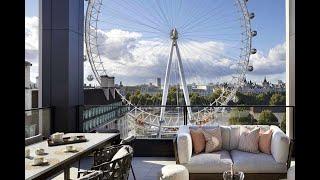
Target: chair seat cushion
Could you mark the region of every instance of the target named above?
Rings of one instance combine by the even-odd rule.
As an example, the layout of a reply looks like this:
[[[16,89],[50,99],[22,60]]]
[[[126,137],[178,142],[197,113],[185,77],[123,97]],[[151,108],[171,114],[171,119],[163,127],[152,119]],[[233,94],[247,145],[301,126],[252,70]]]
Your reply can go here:
[[[189,173],[222,173],[225,171],[230,169],[232,162],[232,160],[228,151],[222,150],[210,153],[203,153],[195,155],[192,156],[190,161],[186,164],[182,164],[188,169]]]
[[[246,152],[236,150],[232,150],[231,152],[231,156],[233,161],[233,166],[235,171],[241,171],[245,173],[286,173],[286,164],[284,163],[277,163],[273,157],[273,156],[268,154],[262,153],[257,153],[259,154]]]

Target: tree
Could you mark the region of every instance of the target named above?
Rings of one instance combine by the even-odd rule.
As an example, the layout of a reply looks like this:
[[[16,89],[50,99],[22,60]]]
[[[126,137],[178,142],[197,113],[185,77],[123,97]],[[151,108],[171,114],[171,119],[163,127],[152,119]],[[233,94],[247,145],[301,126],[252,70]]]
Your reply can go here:
[[[278,120],[276,116],[269,110],[263,110],[260,114],[258,120],[258,124],[265,125],[278,125]]]
[[[271,96],[269,104],[272,105],[285,105],[286,99],[284,98],[286,97],[278,93],[275,93]]]
[[[128,101],[129,100],[131,95],[131,94],[132,93],[128,92],[125,97]]]
[[[232,110],[231,113],[231,117],[229,119],[229,124],[232,125],[251,125],[255,123],[255,121],[252,115],[247,111]]]
[[[198,93],[194,93],[194,92],[190,94],[190,101],[191,105],[200,105],[207,104],[207,101],[205,97],[204,96],[200,96]]]
[[[256,100],[257,104],[262,105],[267,105],[269,101],[269,98],[267,94],[265,93],[260,93],[262,94],[258,94],[256,97]]]
[[[139,100],[137,95],[135,94],[133,95],[131,95],[129,99],[130,99],[130,102],[134,104],[138,104]]]
[[[222,89],[220,88],[216,89],[212,94],[212,99],[217,99],[222,93]]]
[[[177,104],[176,93],[177,90],[176,87],[172,87],[168,90],[167,103],[167,104],[171,105],[175,105]]]

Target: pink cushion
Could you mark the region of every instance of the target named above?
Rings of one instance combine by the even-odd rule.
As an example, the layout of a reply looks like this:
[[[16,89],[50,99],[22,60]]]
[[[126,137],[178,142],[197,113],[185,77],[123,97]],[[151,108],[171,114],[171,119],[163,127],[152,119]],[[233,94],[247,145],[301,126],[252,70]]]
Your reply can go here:
[[[192,144],[194,152],[197,154],[201,152],[205,149],[206,144],[205,143],[205,139],[201,128],[199,128],[195,130],[194,129],[190,129],[190,132],[192,140]]]
[[[264,153],[269,154],[271,154],[271,141],[273,132],[272,129],[268,129],[270,130],[263,132],[263,130],[260,131],[259,144],[259,150]]]

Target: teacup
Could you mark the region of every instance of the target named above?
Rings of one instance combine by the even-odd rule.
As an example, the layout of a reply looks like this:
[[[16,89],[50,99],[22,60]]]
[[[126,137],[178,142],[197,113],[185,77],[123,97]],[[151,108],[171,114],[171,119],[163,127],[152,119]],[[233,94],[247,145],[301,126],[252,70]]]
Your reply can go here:
[[[30,149],[25,149],[25,157],[30,157]]]
[[[34,160],[34,164],[36,165],[40,164],[44,162],[44,157],[35,157]]]
[[[74,141],[78,139],[78,137],[76,136],[71,136],[70,139],[70,141]]]
[[[41,155],[45,153],[45,150],[42,148],[37,148],[35,151],[36,156],[37,155]]]
[[[63,138],[64,133],[60,133],[59,132],[52,134],[51,137],[53,141],[61,141]]]
[[[66,145],[66,151],[73,151],[74,149],[72,145],[68,145],[67,147]]]

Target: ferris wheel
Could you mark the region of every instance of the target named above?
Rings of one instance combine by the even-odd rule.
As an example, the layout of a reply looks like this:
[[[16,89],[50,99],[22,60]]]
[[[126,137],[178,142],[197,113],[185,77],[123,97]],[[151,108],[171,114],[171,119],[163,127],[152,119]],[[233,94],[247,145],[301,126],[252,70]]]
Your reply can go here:
[[[89,0],[87,5],[85,21],[85,39],[86,55],[94,75],[88,75],[87,80],[96,80],[100,85],[102,76],[109,75],[122,77],[124,72],[131,72],[143,81],[143,77],[139,75],[141,71],[150,70],[146,77],[155,72],[154,77],[159,76],[164,77],[164,84],[162,90],[161,108],[156,112],[145,109],[129,101],[122,92],[119,92],[124,103],[131,107],[127,116],[139,133],[143,134],[149,131],[158,132],[158,135],[170,133],[177,128],[182,120],[179,110],[174,115],[166,109],[169,88],[175,86],[182,91],[183,104],[190,106],[188,83],[206,83],[214,81],[218,86],[220,93],[213,101],[206,104],[214,107],[193,110],[188,106],[187,115],[190,123],[219,123],[215,118],[215,114],[223,112],[224,108],[219,106],[227,105],[228,102],[236,100],[236,92],[244,83],[245,75],[254,69],[250,62],[250,56],[258,51],[252,47],[252,39],[258,32],[251,29],[251,21],[256,15],[248,10],[247,6],[248,0],[150,0]]]

